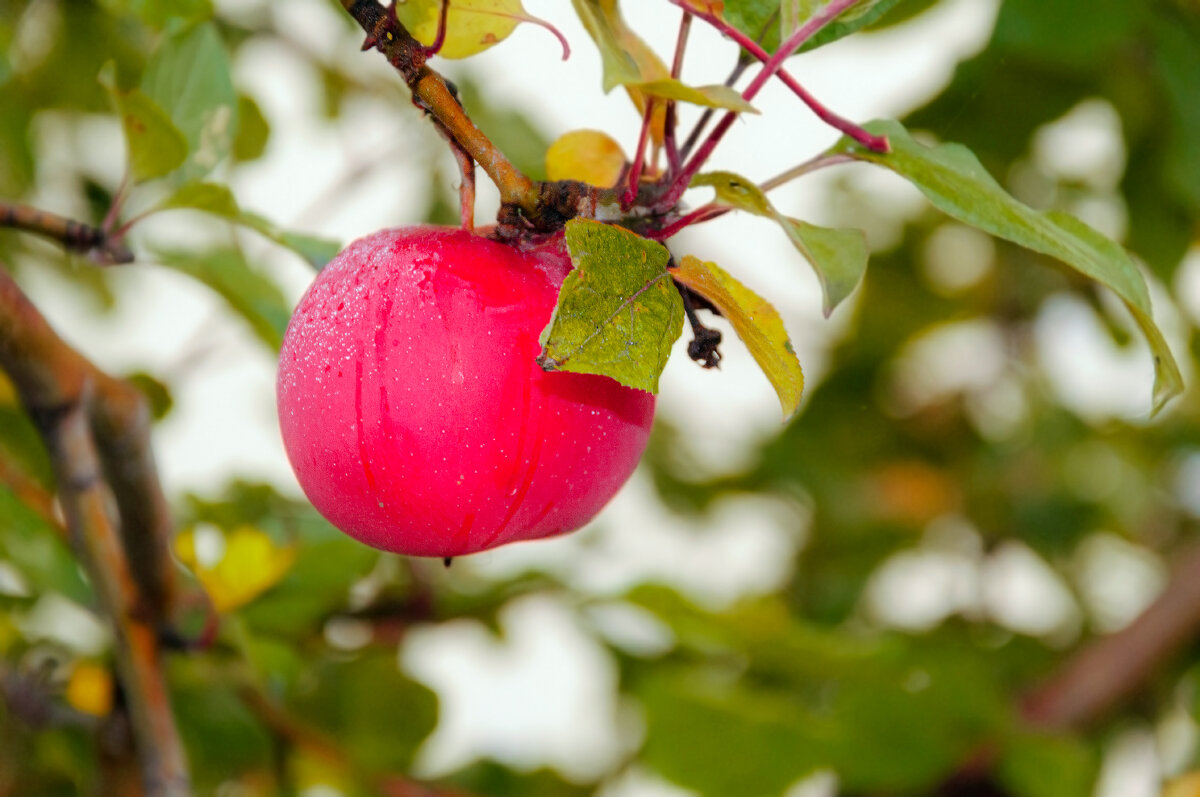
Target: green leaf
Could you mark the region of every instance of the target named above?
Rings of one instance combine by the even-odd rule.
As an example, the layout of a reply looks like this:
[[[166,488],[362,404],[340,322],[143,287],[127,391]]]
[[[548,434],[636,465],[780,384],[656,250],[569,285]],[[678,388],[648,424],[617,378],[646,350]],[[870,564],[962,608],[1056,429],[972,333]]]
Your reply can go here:
[[[610,22],[610,17],[602,6],[600,0],[572,0],[572,4],[583,25],[599,49],[602,61],[603,75],[602,84],[605,94],[617,86],[635,83],[644,79],[635,60],[620,43],[620,34]]]
[[[624,229],[578,218],[567,223],[566,240],[575,268],[563,283],[556,309],[541,338],[543,348],[537,362],[546,370],[606,375],[627,386],[656,393],[659,377],[669,356],[672,344],[681,335],[684,311],[682,301],[666,269],[670,256],[666,248]]]
[[[1039,733],[1016,734],[1005,740],[996,769],[1000,781],[1014,797],[1088,797],[1094,793],[1100,762],[1098,751],[1083,742],[1068,736]]]
[[[231,191],[225,186],[210,182],[194,181],[185,184],[161,201],[151,212],[181,209],[200,210],[223,218],[251,229],[297,253],[317,269],[323,268],[337,253],[340,248],[336,242],[286,231],[262,216],[241,209]]]
[[[1172,120],[1165,155],[1169,186],[1180,199],[1187,203],[1193,214],[1200,214],[1200,141],[1195,133],[1200,127],[1200,105],[1195,100],[1195,88],[1200,77],[1200,48],[1196,48],[1196,38],[1200,33],[1200,21],[1194,15],[1186,18],[1156,20],[1154,43],[1152,51],[1158,76],[1166,95],[1168,112]]]
[[[86,605],[91,602],[91,592],[65,539],[65,534],[23,503],[7,485],[0,483],[0,548],[0,561],[10,561],[26,579],[35,595],[51,591],[60,593],[74,601]]]
[[[142,79],[142,90],[163,109],[187,140],[188,156],[181,169],[180,181],[202,177],[231,153],[237,125],[238,100],[232,82],[229,61],[216,28],[212,23],[205,23],[164,38],[148,63]]]
[[[1061,213],[1036,211],[1013,198],[990,176],[970,150],[958,144],[941,144],[931,148],[917,143],[899,122],[880,120],[866,126],[871,133],[887,135],[891,144],[890,153],[874,153],[846,136],[829,151],[887,167],[910,181],[939,209],[958,220],[1009,241],[1057,259],[1113,290],[1125,303],[1147,339],[1154,359],[1156,375],[1153,396],[1153,409],[1156,413],[1168,400],[1182,391],[1183,385],[1178,366],[1152,316],[1148,289],[1136,265],[1123,249],[1077,219]]]
[[[628,82],[623,84],[630,88],[636,88],[652,96],[684,102],[705,107],[752,113],[759,113],[752,105],[744,100],[738,91],[722,85],[712,85],[693,87],[671,78],[657,80]]]
[[[1146,3],[1132,3],[1125,0],[1090,0],[1084,8],[1075,0],[1006,0],[997,19],[993,39],[993,47],[1006,54],[1024,56],[1038,61],[1085,69],[1112,55],[1114,50],[1127,41],[1131,31],[1141,28],[1153,5]]]
[[[177,128],[166,113],[155,101],[138,89],[122,92],[116,84],[115,63],[108,62],[97,78],[107,91],[121,119],[128,150],[130,174],[135,182],[141,182],[166,175],[181,165],[187,157],[188,145],[183,133]]]
[[[291,314],[290,303],[276,284],[252,268],[239,251],[231,249],[217,249],[204,252],[160,252],[156,254],[164,265],[189,275],[213,289],[250,325],[259,338],[278,351]]]
[[[647,721],[647,736],[641,759],[660,774],[707,797],[776,797],[802,777],[827,764],[816,741],[824,731],[823,724],[811,717],[803,717],[777,695],[763,695],[729,682],[706,682],[699,674],[684,672],[664,672],[641,683],[638,691]]]
[[[194,22],[210,18],[213,10],[210,0],[102,0],[101,5],[117,16],[134,15],[151,27],[162,28],[168,21],[178,19]]]
[[[269,125],[258,104],[254,99],[246,95],[238,95],[238,126],[233,145],[233,157],[239,161],[248,161],[258,159],[265,150],[270,132]]]
[[[520,0],[455,0],[449,7],[444,41],[437,55],[451,59],[462,59],[483,51],[506,39],[521,22],[531,22],[550,28],[546,23],[528,13]],[[432,44],[437,35],[442,4],[441,0],[407,0],[396,5],[395,11],[400,21],[417,40],[425,44]]]
[[[800,52],[809,51],[854,33],[879,19],[901,0],[859,0],[826,25],[800,48]],[[830,6],[833,0],[783,0],[780,9],[781,39],[785,40],[815,16]]]
[[[769,53],[773,53],[780,47],[781,35],[785,38],[801,24],[829,4],[829,0],[725,0],[724,18],[731,24],[756,41]],[[843,13],[805,43],[797,52],[806,52],[842,38],[878,21],[902,0],[863,0]]]
[[[317,662],[312,672],[314,686],[298,694],[296,702],[297,713],[315,726],[345,742],[345,750],[358,771],[364,774],[408,771],[418,747],[437,724],[438,699],[432,691],[408,678],[400,671],[395,652],[368,652],[349,661],[330,658]]]
[[[483,760],[455,773],[448,779],[448,783],[468,794],[483,795],[490,797],[588,797],[597,791],[594,785],[569,783],[553,770],[543,768],[529,772],[524,771],[518,772],[490,760]]]
[[[752,39],[756,40],[766,51],[772,53],[779,48],[780,41],[780,0],[725,0],[724,19]]]
[[[713,303],[730,322],[774,387],[779,397],[785,419],[790,418],[799,407],[804,385],[803,373],[781,318],[773,306],[744,286],[715,264],[688,255],[683,258],[678,268],[671,271],[673,277]]]
[[[778,211],[760,189],[744,177],[728,172],[714,172],[698,175],[690,185],[713,187],[716,193],[716,203],[772,219],[782,227],[794,245],[808,261],[816,273],[822,286],[824,315],[828,317],[833,311],[857,286],[866,270],[869,254],[865,236],[861,230],[825,228],[788,217]]]

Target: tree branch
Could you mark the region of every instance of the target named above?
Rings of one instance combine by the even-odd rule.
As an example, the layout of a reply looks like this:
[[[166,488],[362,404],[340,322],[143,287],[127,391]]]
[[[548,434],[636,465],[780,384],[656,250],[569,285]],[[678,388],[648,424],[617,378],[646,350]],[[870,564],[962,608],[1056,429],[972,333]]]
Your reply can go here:
[[[88,412],[102,403],[106,377],[60,339],[8,274],[0,269],[0,367],[9,375],[25,409],[35,422],[48,449],[57,482],[59,498],[71,542],[93,586],[100,609],[107,618],[113,631],[116,669],[125,694],[148,795],[155,797],[183,797],[189,793],[186,762],[170,708],[155,628],[140,611],[146,601],[130,570],[119,532],[108,514],[109,498]]]
[[[458,102],[442,77],[426,65],[427,51],[396,18],[393,9],[384,7],[374,0],[341,0],[343,6],[367,34],[363,49],[377,48],[400,73],[412,93],[414,101],[433,116],[454,142],[486,172],[499,189],[503,206],[515,209],[539,231],[550,231],[560,228],[564,220],[579,216],[595,218],[599,206],[618,206],[619,192],[576,183],[561,186],[533,181],[513,165],[473,122]],[[501,226],[512,231],[512,212],[502,210]]]
[[[1149,678],[1169,659],[1200,635],[1200,546],[1195,546],[1183,555],[1164,591],[1138,618],[1121,630],[1095,640],[1071,657],[1063,667],[1030,693],[1023,702],[1023,715],[1033,725],[1050,728],[1065,728],[1086,725],[1102,717],[1112,708],[1141,689]]]
[[[29,206],[0,201],[0,227],[9,227],[37,234],[58,241],[66,250],[85,254],[102,264],[123,264],[134,261],[133,253],[118,239],[111,238],[104,230]]]

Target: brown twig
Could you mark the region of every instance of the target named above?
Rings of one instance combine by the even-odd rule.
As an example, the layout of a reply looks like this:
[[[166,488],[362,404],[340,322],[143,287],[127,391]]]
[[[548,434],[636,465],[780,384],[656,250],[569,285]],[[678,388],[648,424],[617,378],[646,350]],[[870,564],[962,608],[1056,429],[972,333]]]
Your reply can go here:
[[[414,101],[432,115],[450,136],[489,176],[499,189],[502,205],[513,210],[502,211],[502,225],[511,230],[514,211],[538,230],[547,231],[559,228],[564,220],[579,216],[595,218],[600,206],[617,206],[620,200],[617,191],[573,184],[571,190],[531,180],[504,156],[468,116],[440,75],[425,64],[429,53],[397,19],[393,9],[384,7],[374,0],[341,0],[343,7],[359,24],[367,35],[362,49],[378,49],[401,75],[412,93]]]
[[[1120,631],[1097,639],[1070,658],[1064,666],[1030,693],[1022,703],[1025,720],[1036,726],[1055,729],[1084,726],[1101,718],[1121,702],[1137,692],[1163,664],[1200,635],[1200,546],[1196,546],[1183,555],[1164,591],[1140,616]]]
[[[8,227],[33,233],[58,241],[66,250],[85,254],[102,264],[123,264],[134,261],[133,253],[118,239],[111,238],[103,229],[95,227],[29,206],[0,201],[0,227]]]
[[[131,572],[119,532],[109,514],[109,496],[92,428],[91,411],[104,403],[105,377],[59,338],[5,270],[0,270],[0,367],[9,375],[24,407],[37,426],[49,452],[58,488],[58,494],[71,542],[93,586],[98,603],[113,631],[116,668],[126,699],[148,796],[181,797],[189,793],[186,763],[170,707],[155,627],[139,610],[146,602]]]

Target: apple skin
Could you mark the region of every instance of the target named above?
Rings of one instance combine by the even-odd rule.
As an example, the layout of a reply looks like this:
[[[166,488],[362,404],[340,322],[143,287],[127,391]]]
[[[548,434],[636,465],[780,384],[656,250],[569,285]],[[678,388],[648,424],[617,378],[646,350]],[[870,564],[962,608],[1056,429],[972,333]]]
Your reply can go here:
[[[509,542],[549,537],[577,529],[594,517],[631,475],[645,447],[653,417],[654,397],[601,376],[543,371],[536,363],[540,334],[552,315],[559,288],[572,266],[561,234],[525,251],[465,230],[426,226],[384,230],[352,243],[320,273],[297,307],[284,338],[277,381],[279,418],[286,452],[307,498],[336,528],[375,548],[416,556],[453,557],[486,550]]]

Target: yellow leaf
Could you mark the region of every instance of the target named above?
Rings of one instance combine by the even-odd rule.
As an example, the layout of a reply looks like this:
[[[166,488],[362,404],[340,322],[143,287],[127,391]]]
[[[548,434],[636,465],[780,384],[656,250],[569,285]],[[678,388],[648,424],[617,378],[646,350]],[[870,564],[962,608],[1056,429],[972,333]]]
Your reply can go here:
[[[80,712],[99,717],[107,716],[111,710],[113,702],[113,681],[110,670],[97,664],[88,662],[80,662],[72,671],[65,690],[65,698],[68,704]]]
[[[625,22],[620,12],[617,0],[573,0],[576,10],[589,33],[600,49],[604,65],[604,90],[608,91],[616,85],[624,85],[639,114],[645,115],[649,95],[632,84],[670,79],[670,71],[657,55]],[[665,103],[656,103],[651,115],[651,136],[656,146],[662,146],[665,129]]]
[[[738,91],[723,85],[709,85],[696,87],[688,86],[675,79],[669,78],[645,81],[627,86],[656,97],[680,101],[705,107],[716,108],[740,112],[759,113],[752,105],[744,100]]]
[[[684,0],[684,4],[690,7],[700,13],[709,13],[719,18],[723,17],[724,9],[724,0]]]
[[[449,59],[461,59],[481,52],[507,38],[520,22],[531,22],[548,27],[544,22],[526,12],[520,0],[450,0],[446,29],[446,36],[438,55]],[[427,45],[433,44],[437,36],[442,0],[399,0],[396,4],[397,18],[417,40]]]
[[[1200,797],[1200,771],[1192,771],[1170,781],[1163,790],[1162,797]]]
[[[294,563],[296,550],[290,546],[278,546],[262,530],[249,526],[241,526],[226,535],[224,554],[216,563],[201,563],[196,554],[194,530],[188,529],[176,536],[175,551],[182,562],[193,570],[208,593],[216,610],[225,613],[246,604],[281,580]]]
[[[785,419],[790,418],[799,407],[804,381],[802,370],[780,316],[771,304],[740,283],[713,262],[704,262],[693,256],[684,257],[677,268],[671,270],[672,277],[712,302],[730,322],[757,362],[778,394]]]
[[[548,180],[576,180],[595,186],[607,188],[615,185],[623,172],[627,159],[618,142],[603,132],[594,130],[575,130],[564,134],[549,147],[546,154],[546,167]]]

